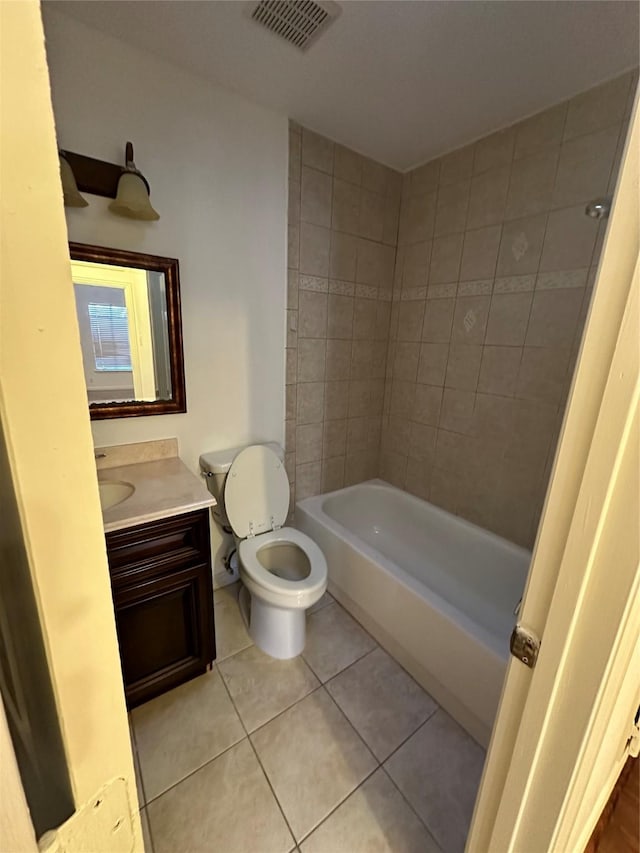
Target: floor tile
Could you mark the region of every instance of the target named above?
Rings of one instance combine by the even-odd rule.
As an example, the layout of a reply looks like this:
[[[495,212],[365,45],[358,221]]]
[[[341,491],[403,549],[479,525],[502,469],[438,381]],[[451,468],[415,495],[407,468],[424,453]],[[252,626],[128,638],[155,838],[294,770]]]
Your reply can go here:
[[[484,762],[485,751],[454,721],[441,708],[386,762],[385,767],[400,790],[426,824],[438,843],[446,853],[464,850],[467,835]]]
[[[150,830],[148,817],[146,809],[140,809],[140,816],[142,827],[143,840],[145,853],[154,853],[154,849]]]
[[[376,766],[375,759],[325,691],[319,689],[251,735],[259,757],[297,840],[303,838],[363,780]]]
[[[327,683],[326,688],[379,760],[383,761],[424,722],[439,708],[435,702],[382,648],[376,648]]]
[[[359,658],[376,647],[376,643],[339,604],[333,603],[308,616],[306,642],[303,657],[321,681],[325,682]]]
[[[240,584],[236,583],[214,591],[214,612],[216,643],[216,662],[220,661],[251,645],[252,641],[244,625],[238,604],[238,597]]]
[[[133,710],[131,715],[147,802],[243,738],[244,731],[219,674],[215,668],[211,672],[190,681]]]
[[[314,613],[322,609],[330,604],[334,602],[333,597],[326,591],[317,603],[307,610],[307,615]]]
[[[384,771],[380,768],[340,805],[301,845],[301,853],[438,853],[439,848],[424,825],[412,810]]]
[[[135,743],[132,746],[133,759],[137,791],[139,806],[141,807],[145,805],[146,801],[139,760]]]
[[[319,686],[319,682],[301,657],[288,660],[279,660],[271,657],[256,647],[252,646],[221,662],[219,668],[238,712],[248,731],[253,731],[302,698]]]
[[[285,853],[293,848],[294,843],[281,812],[248,740],[245,739],[183,781],[149,805],[148,812],[156,853],[202,853],[206,851],[227,853]]]

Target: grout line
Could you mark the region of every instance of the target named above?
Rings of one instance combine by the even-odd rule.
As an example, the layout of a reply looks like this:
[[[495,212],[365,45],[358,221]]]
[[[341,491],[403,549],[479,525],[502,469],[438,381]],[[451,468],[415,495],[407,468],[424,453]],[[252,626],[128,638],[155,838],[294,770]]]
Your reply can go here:
[[[293,840],[294,844],[293,850],[297,845],[297,840],[287,819],[286,815],[273,787],[254,744],[232,696],[224,677],[220,673],[226,692],[243,729],[247,740],[252,750],[269,788],[280,811]]]
[[[438,849],[442,851],[443,849],[437,839],[427,822],[417,811],[398,786],[393,778],[383,764],[380,768],[387,778],[398,792],[403,800],[411,811],[425,828]]]

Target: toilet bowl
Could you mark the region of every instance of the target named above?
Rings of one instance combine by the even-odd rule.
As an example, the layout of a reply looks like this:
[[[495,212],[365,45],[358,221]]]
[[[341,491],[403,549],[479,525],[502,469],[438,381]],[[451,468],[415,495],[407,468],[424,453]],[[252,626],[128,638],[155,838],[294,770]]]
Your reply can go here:
[[[289,482],[281,459],[271,446],[255,445],[239,451],[229,451],[235,454],[230,464],[226,464],[224,483],[219,496],[224,502],[224,513],[238,542],[239,574],[250,600],[244,590],[240,600],[241,609],[251,637],[257,646],[272,657],[286,659],[297,656],[304,649],[306,629],[306,610],[317,602],[326,591],[328,575],[326,560],[319,547],[305,534],[293,528],[283,526],[288,513],[290,494]],[[215,473],[206,455],[201,458],[201,465],[205,473]]]

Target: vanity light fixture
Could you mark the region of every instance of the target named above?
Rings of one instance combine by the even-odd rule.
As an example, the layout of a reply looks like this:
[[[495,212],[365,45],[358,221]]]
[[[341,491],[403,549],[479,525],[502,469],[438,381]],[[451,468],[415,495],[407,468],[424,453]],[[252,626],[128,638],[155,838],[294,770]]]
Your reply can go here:
[[[60,166],[63,186],[65,206],[85,207],[89,203],[79,193],[83,192],[113,199],[108,207],[113,213],[130,218],[149,221],[158,220],[160,216],[151,205],[149,183],[136,167],[133,158],[133,146],[131,142],[126,142],[125,167],[66,150],[59,150]]]
[[[131,142],[126,142],[125,167],[119,179],[116,196],[108,208],[115,214],[135,219],[151,221],[160,219],[159,215],[151,205],[149,194],[150,189],[146,180],[136,167],[133,158],[133,147]]]
[[[89,204],[84,197],[80,194],[73,171],[66,157],[59,153],[59,162],[64,201],[64,207],[85,207]]]

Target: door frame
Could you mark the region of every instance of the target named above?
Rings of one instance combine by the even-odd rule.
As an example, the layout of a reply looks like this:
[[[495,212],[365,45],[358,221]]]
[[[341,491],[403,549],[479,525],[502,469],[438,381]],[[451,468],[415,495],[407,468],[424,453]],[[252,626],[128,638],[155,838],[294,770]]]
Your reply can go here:
[[[467,844],[468,852],[583,850],[627,755],[626,743],[639,697],[632,663],[638,661],[640,631],[638,549],[638,349],[640,117],[636,98],[594,295],[577,364],[518,622],[542,640],[538,663],[533,670],[511,657]]]

